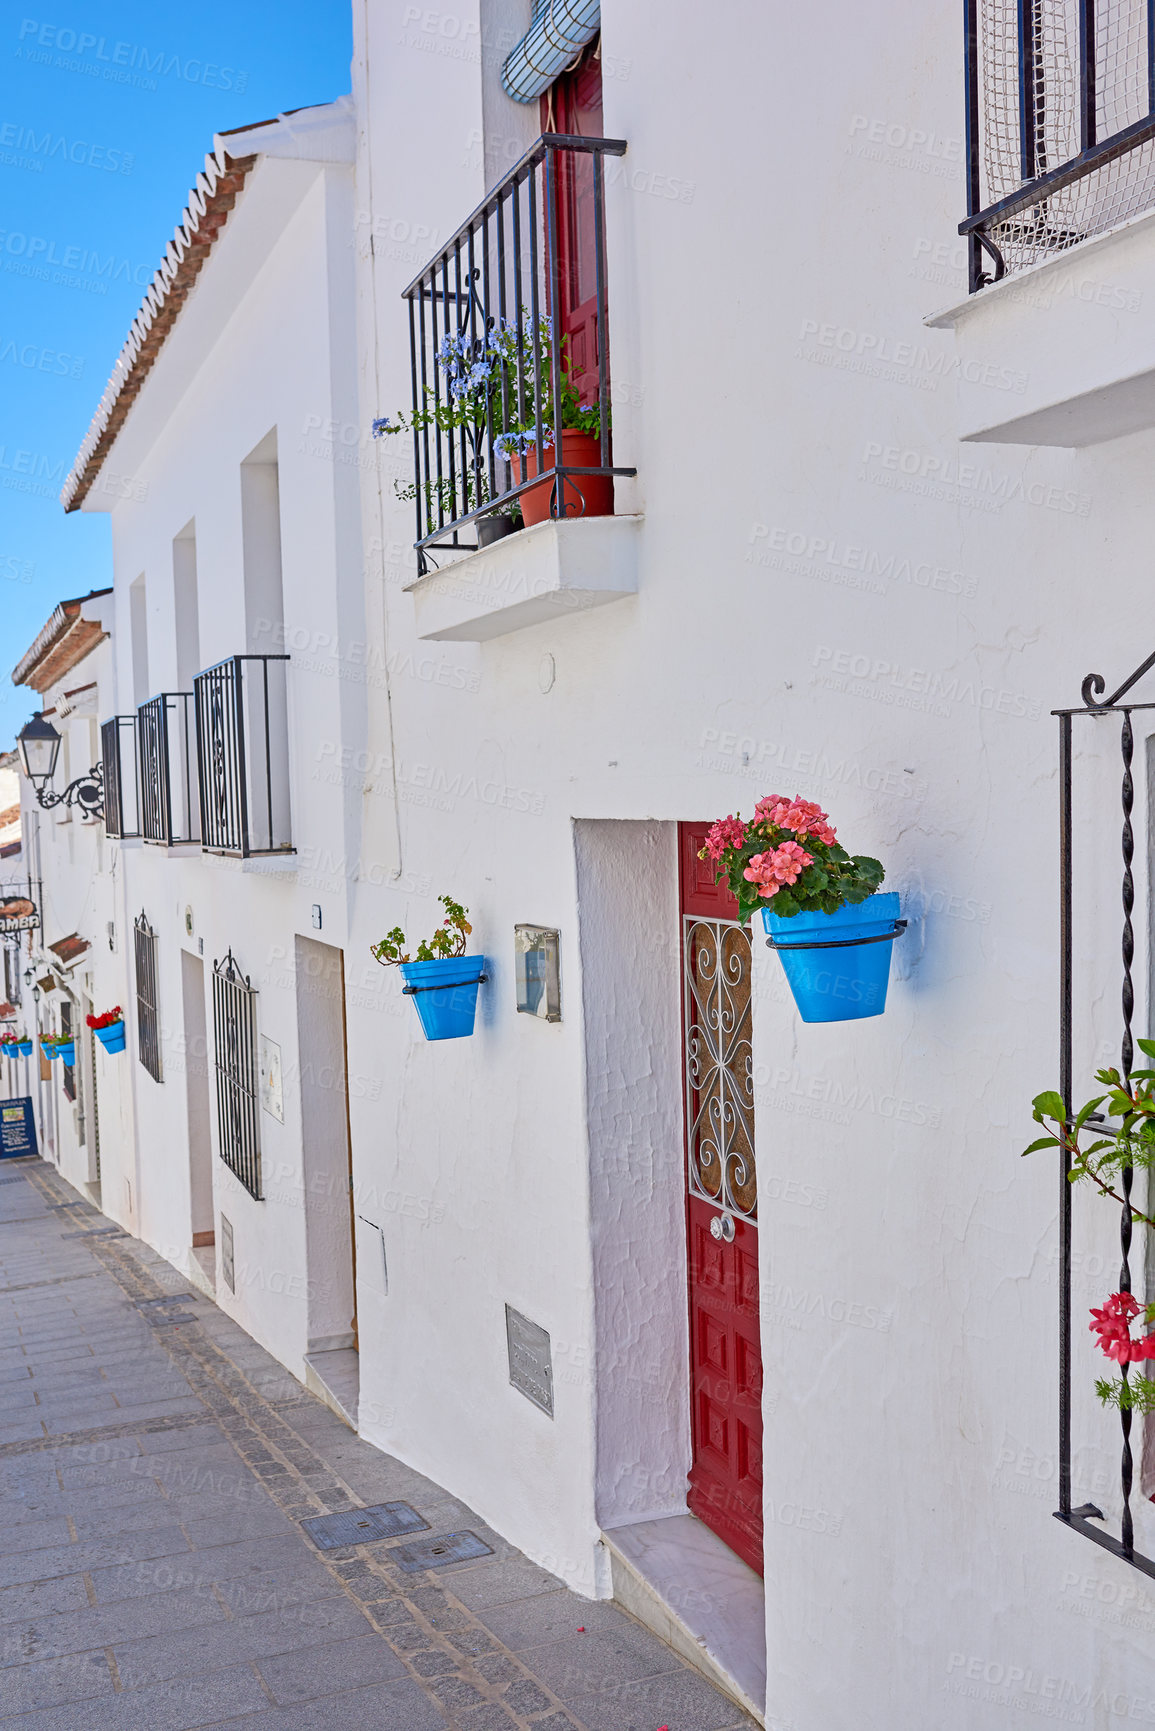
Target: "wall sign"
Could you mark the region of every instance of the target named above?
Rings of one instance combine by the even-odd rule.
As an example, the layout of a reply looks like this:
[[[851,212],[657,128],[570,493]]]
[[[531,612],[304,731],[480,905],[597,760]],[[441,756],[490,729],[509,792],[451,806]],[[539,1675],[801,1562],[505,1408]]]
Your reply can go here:
[[[560,1022],[559,933],[554,929],[521,924],[515,926],[515,972],[518,1012],[531,1015],[550,1022]]]
[[[506,1304],[505,1309],[510,1383],[549,1416],[553,1418],[553,1392],[550,1338],[549,1333]]]
[[[36,1155],[38,1151],[32,1101],[30,1097],[21,1097],[0,1102],[0,1158],[11,1158],[26,1155]]]
[[[281,1047],[266,1036],[261,1035],[259,1045],[260,1102],[262,1109],[283,1125],[284,1119]]]

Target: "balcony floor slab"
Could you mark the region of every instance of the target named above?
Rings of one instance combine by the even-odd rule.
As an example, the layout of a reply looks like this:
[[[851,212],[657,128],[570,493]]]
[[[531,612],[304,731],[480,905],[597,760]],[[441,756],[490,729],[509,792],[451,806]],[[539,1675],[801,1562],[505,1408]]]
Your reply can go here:
[[[406,587],[415,599],[417,634],[422,640],[485,642],[540,623],[556,621],[636,594],[640,516],[622,515],[547,522],[524,529],[476,552],[455,558]]]

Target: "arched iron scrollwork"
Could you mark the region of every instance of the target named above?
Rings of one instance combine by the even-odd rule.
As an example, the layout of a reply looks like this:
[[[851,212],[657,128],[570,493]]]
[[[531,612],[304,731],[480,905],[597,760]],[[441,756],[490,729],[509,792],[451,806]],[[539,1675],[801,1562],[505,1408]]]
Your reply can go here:
[[[1068,1126],[1073,1120],[1073,800],[1072,795],[1073,717],[1100,719],[1116,714],[1120,719],[1120,801],[1121,1011],[1120,1074],[1125,1084],[1130,1079],[1134,1053],[1134,901],[1134,713],[1155,710],[1154,702],[1120,703],[1155,665],[1153,653],[1108,697],[1103,675],[1091,672],[1081,682],[1082,707],[1054,711],[1060,726],[1060,1084]],[[1068,1176],[1068,1155],[1059,1150],[1060,1222],[1059,1508],[1056,1517],[1153,1578],[1155,1561],[1135,1551],[1132,1500],[1134,1464],[1131,1436],[1134,1411],[1125,1405],[1120,1408],[1121,1445],[1120,1468],[1121,1517],[1119,1538],[1100,1525],[1107,1517],[1093,1502],[1072,1508],[1071,1471],[1072,1188]],[[1118,1290],[1129,1294],[1133,1289],[1131,1258],[1133,1227],[1132,1193],[1134,1170],[1130,1165],[1121,1170],[1120,1267]],[[1129,1364],[1120,1366],[1125,1394],[1133,1368]]]
[[[217,1084],[218,1132],[220,1157],[255,1199],[261,1199],[262,1189],[259,1130],[259,1091],[256,1008],[257,992],[229,949],[224,959],[213,964],[214,1056]]]
[[[754,1106],[752,1064],[751,943],[748,931],[733,922],[686,916],[684,954],[686,1112],[690,1192],[743,1220],[757,1222],[757,1192],[754,1150]]]

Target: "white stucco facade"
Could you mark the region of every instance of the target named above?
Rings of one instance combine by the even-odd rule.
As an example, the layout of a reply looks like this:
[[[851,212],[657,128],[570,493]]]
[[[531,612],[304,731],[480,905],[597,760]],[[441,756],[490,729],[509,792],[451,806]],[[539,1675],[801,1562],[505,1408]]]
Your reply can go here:
[[[44,854],[45,904],[62,930],[119,935],[92,950],[91,1000],[131,993],[132,920],[143,912],[157,940],[162,1080],[129,1053],[109,1060],[120,1140],[101,1132],[101,1203],[201,1283],[299,1377],[318,1354],[359,1348],[358,1429],[459,1496],[537,1561],[592,1597],[614,1590],[605,1534],[685,1512],[690,1445],[677,831],[779,792],[818,800],[850,850],[880,857],[906,919],[884,1017],[817,1027],[800,1023],[777,960],[754,933],[754,1059],[764,1406],[766,1723],[780,1731],[961,1731],[1046,1717],[1098,1727],[1155,1720],[1155,1602],[1135,1570],[1056,1523],[1057,1173],[1048,1156],[1022,1162],[1033,1094],[1056,1081],[1058,963],[1055,707],[1075,705],[1089,670],[1117,685],[1155,646],[1143,607],[1152,445],[1142,337],[1155,240],[1148,218],[964,305],[961,52],[954,13],[853,12],[742,13],[713,38],[689,12],[604,0],[601,37],[605,135],[628,145],[606,168],[606,252],[612,379],[616,517],[532,529],[417,581],[405,442],[370,440],[371,421],[411,400],[406,287],[538,133],[537,114],[501,94],[499,69],[529,10],[514,0],[473,0],[451,16],[373,0],[356,9],[352,99],[226,140],[256,164],[107,455],[136,484],[110,503],[116,576],[100,716],[124,713],[230,655],[286,655],[291,852],[247,860],[100,836]],[[1118,746],[1088,721],[1078,742],[1076,1094],[1118,1050]],[[466,903],[487,974],[472,1038],[433,1044],[369,946],[398,923],[415,939],[436,926],[442,892]],[[225,1166],[214,1077],[212,969],[230,953],[255,988],[262,1058],[280,1069],[259,1110],[261,1200]],[[1114,1288],[1117,1217],[1080,1201],[1076,1219],[1074,1476],[1079,1497],[1117,1515],[1118,1426],[1095,1402],[1085,1311]],[[561,1021],[515,1013],[513,930],[522,922],[561,933]],[[550,1417],[510,1383],[506,1306],[550,1333],[555,1409]],[[1136,715],[1138,906],[1149,901],[1151,723]],[[67,1125],[57,1151],[66,1177],[97,1178]],[[1148,1032],[1147,935],[1140,926],[1136,1031]],[[1155,1511],[1136,1495],[1136,1545],[1155,1548]],[[232,1231],[232,1283],[223,1276],[222,1216]]]

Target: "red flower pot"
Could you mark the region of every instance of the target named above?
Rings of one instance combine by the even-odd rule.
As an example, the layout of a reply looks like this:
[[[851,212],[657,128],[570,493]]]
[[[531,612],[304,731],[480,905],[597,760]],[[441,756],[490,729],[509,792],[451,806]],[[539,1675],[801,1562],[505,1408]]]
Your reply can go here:
[[[566,477],[564,487],[564,515],[567,519],[582,516],[612,515],[614,501],[612,476],[576,476]],[[591,468],[601,465],[600,437],[592,433],[573,429],[562,429],[562,462],[566,467]],[[526,489],[519,498],[525,526],[530,526],[559,515],[557,503],[557,483],[555,479]],[[536,443],[531,443],[525,455],[527,477],[533,478],[538,472]],[[543,467],[551,467],[554,461],[553,437],[543,445]],[[515,457],[511,463],[514,484],[520,479],[520,461]]]

